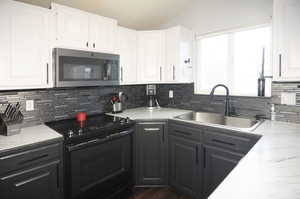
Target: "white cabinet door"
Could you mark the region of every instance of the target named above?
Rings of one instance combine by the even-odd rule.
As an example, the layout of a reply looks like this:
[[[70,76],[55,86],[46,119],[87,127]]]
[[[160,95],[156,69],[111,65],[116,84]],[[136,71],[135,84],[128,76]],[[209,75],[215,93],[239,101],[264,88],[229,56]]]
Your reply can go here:
[[[274,77],[275,80],[290,81],[299,81],[300,79],[300,22],[300,0],[274,0],[274,8],[273,29],[274,35],[273,39],[274,43],[273,65]]]
[[[101,16],[90,14],[89,17],[89,34],[90,48],[91,48],[100,52],[114,53],[116,49],[116,43],[117,33],[116,35],[117,27],[117,21],[113,19],[106,18]]]
[[[165,56],[165,62],[166,60],[164,72],[165,71],[164,75],[164,79],[166,83],[175,83],[177,79],[178,81],[178,75],[180,74],[176,74],[176,70],[177,72],[179,68],[180,57],[179,50],[179,34],[180,34],[177,28],[170,28],[165,31],[165,51],[166,49]]]
[[[180,40],[179,44],[180,54],[180,61],[179,66],[180,64],[179,70],[176,70],[176,76],[178,76],[177,81],[181,83],[189,83],[193,82],[193,74],[194,54],[194,48],[195,40],[194,33],[190,30],[187,29],[183,27],[180,27]]]
[[[133,84],[137,83],[137,31],[121,27],[118,27],[118,52],[120,55],[120,76],[121,84]]]
[[[71,48],[80,49],[84,49],[90,47],[90,44],[88,39],[89,35],[89,17],[88,13],[75,9],[60,5],[56,4],[52,4],[52,8],[55,13],[56,21],[56,25],[55,29],[56,33],[55,43],[54,46],[57,47]]]
[[[192,66],[193,62],[193,43],[194,39],[193,32],[189,30],[179,26],[173,27],[165,30],[165,40],[166,48],[165,46],[166,54],[165,52],[166,57],[165,71],[165,75],[164,75],[166,83],[188,83],[193,82]]]
[[[141,83],[159,83],[164,80],[163,79],[164,51],[164,32],[162,31],[140,31],[138,34],[138,81]]]
[[[47,64],[49,60],[48,25],[48,9],[45,9],[18,2],[3,0],[5,1],[0,2],[0,25],[2,28],[0,32],[0,90],[33,88],[40,88],[47,87],[48,77],[48,68]]]

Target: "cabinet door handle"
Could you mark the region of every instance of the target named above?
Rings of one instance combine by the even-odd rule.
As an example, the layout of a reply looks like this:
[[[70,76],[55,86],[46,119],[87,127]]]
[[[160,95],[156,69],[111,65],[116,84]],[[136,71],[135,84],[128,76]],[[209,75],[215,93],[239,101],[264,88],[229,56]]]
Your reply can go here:
[[[162,67],[160,67],[160,80],[162,80]]]
[[[173,80],[175,80],[175,66],[173,64]]]
[[[96,46],[94,42],[93,44],[93,48],[97,47]]]
[[[206,149],[204,146],[203,151],[203,168],[206,168]]]
[[[144,128],[144,131],[160,131],[160,128]]]
[[[49,83],[49,65],[47,62],[46,67],[46,80],[48,86]]]
[[[18,164],[21,165],[29,163],[35,161],[45,158],[49,155],[48,154],[44,154],[39,156],[38,156],[30,159],[19,162]]]
[[[89,47],[89,43],[87,41],[86,46]]]
[[[279,77],[283,76],[282,75],[282,54],[279,54]]]
[[[178,134],[182,134],[187,136],[191,136],[192,134],[188,132],[177,130],[173,131],[176,133],[177,131]]]
[[[198,155],[199,157],[198,150],[198,145],[196,145],[196,164],[200,163],[199,162],[199,158]]]
[[[40,179],[50,175],[50,172],[46,172],[46,173],[40,175],[29,179],[27,180],[22,181],[15,184],[15,187],[19,187],[29,183]]]
[[[235,144],[233,143],[228,142],[216,139],[212,139],[212,141],[218,143],[231,146],[235,146]]]
[[[123,67],[121,67],[121,80],[123,83]]]

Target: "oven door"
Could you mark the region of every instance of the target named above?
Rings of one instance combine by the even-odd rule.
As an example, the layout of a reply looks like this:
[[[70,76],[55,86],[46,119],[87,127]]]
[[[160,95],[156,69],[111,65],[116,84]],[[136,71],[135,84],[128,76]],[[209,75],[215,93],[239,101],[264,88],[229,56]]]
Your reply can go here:
[[[132,185],[132,137],[129,135],[118,138],[99,144],[78,150],[70,151],[70,167],[68,180],[70,180],[69,186],[69,195],[73,198],[105,198],[124,188]]]
[[[92,52],[74,50],[66,49],[60,49],[58,48],[54,50],[55,64],[54,62],[55,70],[55,87],[72,87],[91,86],[110,85],[114,85],[119,84],[119,55],[108,54]]]

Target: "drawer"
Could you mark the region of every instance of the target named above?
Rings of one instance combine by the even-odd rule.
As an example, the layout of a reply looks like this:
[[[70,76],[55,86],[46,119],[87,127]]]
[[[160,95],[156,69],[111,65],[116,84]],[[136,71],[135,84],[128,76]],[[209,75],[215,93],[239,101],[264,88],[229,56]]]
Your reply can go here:
[[[201,128],[197,129],[198,128],[193,128],[182,125],[172,124],[169,127],[169,131],[167,132],[171,135],[181,137],[188,139],[197,141],[201,141],[202,139],[202,132],[203,132]]]
[[[0,175],[11,171],[16,170],[37,164],[60,156],[60,150],[61,144],[57,143],[58,144],[54,144],[43,147],[33,149],[24,151],[22,152],[12,154],[5,156],[0,157]]]
[[[253,137],[253,139],[249,137],[243,137],[227,134],[220,132],[209,131],[205,131],[204,140],[205,138],[205,144],[213,145],[216,146],[228,149],[239,152],[246,153],[250,150],[255,143],[255,139]]]

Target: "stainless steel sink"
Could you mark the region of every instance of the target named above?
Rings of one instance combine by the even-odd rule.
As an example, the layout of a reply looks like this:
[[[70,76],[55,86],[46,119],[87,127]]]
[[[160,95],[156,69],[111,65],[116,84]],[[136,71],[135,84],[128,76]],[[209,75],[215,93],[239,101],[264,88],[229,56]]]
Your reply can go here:
[[[222,125],[224,126],[237,128],[249,131],[253,130],[263,122],[263,120],[258,120],[255,118],[249,118],[235,117],[225,116],[221,114],[202,112],[191,112],[175,117],[175,118],[184,120],[197,122],[205,124],[205,123],[210,124]]]

